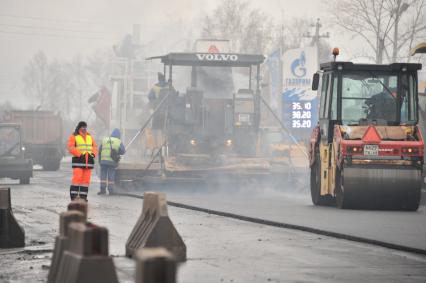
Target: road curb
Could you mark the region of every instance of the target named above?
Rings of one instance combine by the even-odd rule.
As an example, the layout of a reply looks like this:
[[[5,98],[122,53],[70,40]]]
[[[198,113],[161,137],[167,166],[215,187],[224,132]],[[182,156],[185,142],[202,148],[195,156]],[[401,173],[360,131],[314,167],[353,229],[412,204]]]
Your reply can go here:
[[[197,211],[206,213],[235,219],[258,224],[281,228],[296,230],[341,239],[347,240],[355,242],[369,244],[382,247],[400,251],[413,253],[422,255],[426,255],[426,250],[381,241],[335,232],[304,226],[281,222],[277,222],[258,218],[251,217],[213,210],[169,201],[166,203],[171,206]],[[125,193],[118,193],[117,195],[143,199],[143,196],[135,194]]]

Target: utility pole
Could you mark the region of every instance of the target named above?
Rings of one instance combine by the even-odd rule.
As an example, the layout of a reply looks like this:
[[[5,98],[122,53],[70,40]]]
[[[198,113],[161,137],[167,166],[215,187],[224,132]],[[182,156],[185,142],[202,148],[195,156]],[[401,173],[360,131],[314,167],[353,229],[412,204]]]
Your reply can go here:
[[[402,14],[404,12],[408,9],[409,5],[410,4],[399,2],[397,7],[393,13],[395,14],[394,29],[393,42],[393,46],[392,61],[395,62],[396,62],[398,50],[398,33],[399,21]]]
[[[312,27],[315,27],[315,34],[311,36],[309,32],[303,35],[303,37],[310,38],[312,38],[311,44],[309,45],[313,46],[316,46],[317,50],[318,66],[320,63],[320,39],[323,38],[329,38],[330,36],[329,32],[328,32],[321,34],[320,33],[320,29],[322,26],[322,25],[319,18],[317,18],[317,22],[314,24],[309,25]]]
[[[281,55],[282,55],[284,48],[284,24],[282,24],[281,27],[280,42],[281,51]]]

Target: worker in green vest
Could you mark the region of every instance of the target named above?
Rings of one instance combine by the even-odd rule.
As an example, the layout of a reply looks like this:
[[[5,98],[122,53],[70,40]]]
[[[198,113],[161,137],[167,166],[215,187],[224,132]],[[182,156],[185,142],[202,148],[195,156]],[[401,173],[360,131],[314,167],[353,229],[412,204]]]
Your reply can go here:
[[[98,192],[98,195],[102,195],[106,194],[106,190],[108,187],[109,194],[112,195],[114,194],[114,190],[115,174],[121,155],[125,154],[125,149],[124,145],[121,140],[121,135],[119,129],[114,129],[109,137],[105,137],[102,142],[99,148],[99,160],[101,169],[100,192]]]

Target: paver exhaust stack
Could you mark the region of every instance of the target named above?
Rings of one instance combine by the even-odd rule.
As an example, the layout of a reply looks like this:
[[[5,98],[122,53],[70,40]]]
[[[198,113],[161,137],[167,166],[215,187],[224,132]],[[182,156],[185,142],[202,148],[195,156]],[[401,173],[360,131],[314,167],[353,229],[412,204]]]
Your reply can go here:
[[[167,207],[166,196],[164,193],[144,192],[143,210],[126,243],[126,256],[133,256],[138,248],[142,248],[163,247],[170,251],[179,262],[186,261],[186,247],[182,239],[171,221],[169,217]]]
[[[25,247],[25,235],[24,228],[20,227],[14,216],[12,212],[11,199],[10,188],[0,188],[0,248],[8,248]]]

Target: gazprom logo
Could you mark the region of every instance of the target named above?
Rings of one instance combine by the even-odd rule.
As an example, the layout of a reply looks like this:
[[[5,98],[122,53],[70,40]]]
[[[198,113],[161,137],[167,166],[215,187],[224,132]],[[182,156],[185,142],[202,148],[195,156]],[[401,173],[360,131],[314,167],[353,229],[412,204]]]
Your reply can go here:
[[[306,52],[302,51],[299,58],[298,58],[292,62],[291,67],[291,71],[294,76],[300,78],[306,76],[307,70],[305,66],[306,62],[306,58],[305,53]]]
[[[238,59],[238,55],[232,54],[221,54],[215,53],[217,54],[207,53],[197,53],[196,55],[199,61],[237,61]]]

